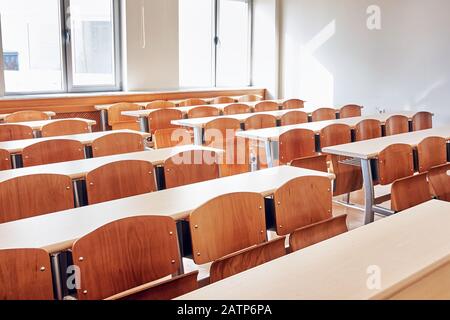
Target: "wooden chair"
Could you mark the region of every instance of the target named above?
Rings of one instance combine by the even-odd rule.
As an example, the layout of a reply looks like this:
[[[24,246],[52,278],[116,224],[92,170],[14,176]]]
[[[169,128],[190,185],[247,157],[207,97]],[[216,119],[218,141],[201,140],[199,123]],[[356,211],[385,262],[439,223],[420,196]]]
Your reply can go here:
[[[221,115],[219,109],[211,106],[199,106],[189,110],[187,115],[190,119],[194,118],[198,118],[211,117],[217,116]]]
[[[181,128],[170,128],[168,129],[162,129],[156,130],[153,137],[154,147],[156,149],[169,148],[184,145],[189,145],[193,144],[193,138],[192,134],[188,130]]]
[[[362,114],[362,106],[351,104],[349,105],[343,106],[340,110],[339,114],[341,119],[346,118],[356,117],[360,117]]]
[[[255,246],[221,258],[213,262],[210,269],[210,283],[214,283],[253,268],[284,256],[286,252],[285,244],[286,238],[282,237],[275,240],[257,245]]]
[[[278,235],[282,236],[287,235],[298,229],[332,217],[332,202],[331,181],[328,177],[308,176],[304,176],[291,180],[275,191],[273,198],[275,206],[275,215],[276,231]]]
[[[235,103],[235,99],[231,97],[223,96],[219,97],[217,97],[212,100],[212,104],[220,104]]]
[[[63,120],[51,123],[44,126],[41,131],[42,137],[51,137],[69,135],[88,133],[90,132],[90,128],[86,122],[81,120]]]
[[[381,185],[387,185],[392,183],[396,180],[410,176],[414,175],[414,170],[413,151],[411,146],[406,144],[394,144],[384,149],[384,150],[379,153],[378,160],[378,169],[379,181]]]
[[[429,112],[418,112],[413,116],[412,123],[413,131],[417,131],[421,130],[432,129],[433,127],[433,114]]]
[[[178,248],[177,231],[175,222],[171,217],[151,216],[138,216],[115,221],[101,227],[78,240],[73,244],[72,255],[75,262],[80,269],[81,287],[77,291],[79,300],[97,300],[107,298],[128,290],[166,277],[175,274],[180,266],[180,260]]]
[[[226,115],[230,115],[241,114],[251,113],[251,109],[249,105],[246,104],[234,103],[225,107],[223,112],[225,116]]]
[[[225,256],[256,245],[266,242],[266,226],[265,221],[264,198],[259,194],[242,192],[238,193],[225,194],[209,201],[193,211],[189,217],[189,223],[190,227],[194,262],[199,265],[214,261]]]
[[[149,115],[149,123],[151,127],[150,130],[153,135],[156,130],[163,129],[175,128],[179,128],[179,126],[172,125],[171,121],[175,120],[179,120],[183,119],[183,114],[180,110],[174,109],[160,109],[162,110],[157,110],[153,112]]]
[[[421,173],[416,175],[404,178],[397,180],[392,184],[391,193],[391,209],[396,212],[399,212],[418,205],[425,202],[430,201],[432,198],[430,191],[430,187],[427,178],[427,173]]]
[[[243,95],[245,96],[241,96],[238,100],[238,102],[251,102],[262,101],[263,99],[264,98],[258,95]]]
[[[202,151],[189,151],[180,153],[168,159],[164,163],[164,168],[166,189],[172,188],[219,178],[219,166],[217,163],[217,157],[215,152]]]
[[[86,177],[86,185],[88,197],[88,201],[90,205],[114,200],[138,195],[157,191],[155,180],[154,167],[150,162],[138,160],[125,160],[110,163],[102,166],[88,173]]]
[[[329,147],[344,144],[352,143],[351,130],[350,126],[343,124],[332,124],[323,128],[320,132],[320,142],[321,148]]]
[[[248,118],[247,118],[244,124],[245,130],[255,130],[259,129],[276,127],[277,125],[277,120],[275,116],[267,114],[256,114],[252,116]]]
[[[408,133],[409,131],[409,121],[408,117],[400,115],[394,115],[387,119],[385,124],[386,132],[386,136],[396,135],[397,134]]]
[[[318,155],[306,157],[295,159],[294,160],[290,162],[290,166],[312,170],[324,172],[328,173],[328,170],[327,155],[323,154],[318,154]]]
[[[282,104],[282,108],[283,110],[294,109],[304,108],[304,105],[305,101],[298,99],[291,99],[284,101]]]
[[[0,250],[0,300],[54,300],[52,278],[52,274],[49,255],[45,250],[39,249],[11,249],[7,250]]]
[[[49,140],[36,143],[24,148],[22,154],[23,166],[28,167],[47,164],[65,162],[85,159],[85,153],[83,144],[77,140],[59,139],[52,140]]]
[[[180,103],[180,107],[198,106],[202,105],[206,105],[207,103],[207,101],[202,99],[192,98],[194,99],[188,99],[181,102]]]
[[[335,120],[336,118],[336,110],[332,108],[319,108],[312,113],[312,121],[314,122],[318,121]]]
[[[450,163],[438,166],[431,169],[428,174],[428,178],[430,183],[433,195],[440,200],[450,202]]]
[[[5,123],[14,123],[23,122],[36,121],[49,120],[49,116],[45,113],[40,111],[21,111],[8,115],[5,119]]]
[[[346,223],[347,215],[341,215],[341,216],[330,218],[302,228],[295,230],[290,236],[289,241],[290,245],[290,249],[294,252],[303,249],[321,242],[332,238],[347,232],[348,228]]]
[[[135,133],[122,132],[118,133],[114,133],[106,135],[97,139],[93,141],[92,146],[93,157],[99,157],[120,154],[137,152],[146,150],[145,149],[142,135]]]
[[[241,126],[239,120],[230,118],[221,118],[208,122],[205,126],[205,145],[211,147],[220,149],[224,149],[226,140],[233,138],[236,132],[237,131],[241,130]]]
[[[291,111],[284,114],[281,118],[281,126],[295,125],[298,124],[308,123],[308,114],[302,111]]]
[[[161,109],[176,108],[176,106],[173,102],[160,100],[155,101],[151,102],[150,103],[146,105],[146,109]]]
[[[15,124],[3,124],[1,125],[0,126],[0,142],[17,140],[32,139],[33,137],[33,132],[32,127]]]
[[[367,119],[359,122],[355,127],[355,135],[356,141],[360,141],[373,139],[382,137],[382,128],[381,123],[379,120],[371,119]]]
[[[261,112],[276,111],[280,109],[279,104],[275,102],[269,101],[264,101],[256,104],[254,108],[255,112]]]
[[[138,123],[136,118],[125,116],[121,114],[124,111],[134,111],[141,110],[141,107],[139,105],[131,103],[119,103],[112,106],[108,109],[108,122],[110,126],[111,126],[113,130],[120,130],[127,129],[139,131],[140,129],[139,123]]]
[[[74,201],[71,178],[63,175],[47,174],[35,174],[37,175],[20,176],[0,183],[0,223],[4,223],[17,220],[65,210],[74,208]]]
[[[8,170],[12,169],[11,158],[9,152],[6,150],[4,150],[0,149],[0,171],[4,170]]]
[[[189,293],[198,289],[198,284],[197,279],[199,272],[195,271],[190,273],[174,277],[171,279],[156,284],[152,283],[135,288],[109,298],[105,300],[145,301],[168,301]]]
[[[421,141],[417,147],[418,159],[419,173],[430,171],[429,170],[433,167],[447,163],[447,142],[445,138],[437,137],[428,137]]]
[[[316,150],[315,139],[315,135],[314,131],[305,129],[294,129],[286,132],[279,136],[279,153],[280,165],[284,165],[289,163],[295,159],[308,157],[317,155]]]

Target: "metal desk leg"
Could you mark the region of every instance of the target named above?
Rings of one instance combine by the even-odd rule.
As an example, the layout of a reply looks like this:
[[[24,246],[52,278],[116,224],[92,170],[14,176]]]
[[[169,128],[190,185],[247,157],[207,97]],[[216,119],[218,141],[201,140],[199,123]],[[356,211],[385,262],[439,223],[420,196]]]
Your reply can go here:
[[[53,279],[55,291],[56,299],[59,300],[63,300],[63,291],[61,279],[61,273],[59,259],[60,253],[55,253],[57,254],[51,254],[51,259]]]
[[[198,146],[202,146],[203,144],[203,129],[199,127],[194,127],[194,144]]]
[[[103,109],[100,111],[101,123],[101,127],[102,131],[107,131],[107,119],[108,117],[107,110]]]
[[[80,199],[78,189],[78,185],[77,180],[73,180],[73,189],[74,195],[75,207],[77,208],[81,207]]]
[[[139,120],[140,131],[143,132],[149,132],[148,119],[149,118],[144,117],[140,117]]]
[[[361,159],[361,165],[364,183],[365,201],[365,224],[369,224],[374,222],[374,212],[373,208],[374,202],[374,189],[372,173],[371,168],[371,164],[370,159]]]
[[[266,159],[268,167],[271,168],[274,166],[273,158],[273,154],[272,143],[270,140],[266,140],[268,141],[265,141],[265,145]]]

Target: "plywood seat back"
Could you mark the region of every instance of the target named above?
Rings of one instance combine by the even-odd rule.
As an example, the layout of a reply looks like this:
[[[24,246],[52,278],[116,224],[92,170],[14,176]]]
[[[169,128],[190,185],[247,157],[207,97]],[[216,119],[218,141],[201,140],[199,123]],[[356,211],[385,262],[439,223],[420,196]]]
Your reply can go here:
[[[114,295],[150,282],[175,274],[180,267],[176,225],[174,220],[168,217],[152,216],[144,216],[123,219],[107,224],[88,234],[75,242],[72,249],[74,263],[79,267],[81,287],[77,290],[79,300],[94,300],[105,299]]]
[[[172,124],[171,121],[176,120],[180,120],[183,118],[183,114],[180,110],[174,109],[160,109],[162,110],[157,110],[153,112],[149,115],[149,121],[151,128],[151,133],[154,133],[155,131],[160,129],[177,128],[178,126]]]
[[[266,241],[266,227],[265,220],[264,199],[260,194],[242,192],[223,195],[211,200],[198,208],[191,213],[189,219],[193,251],[193,258],[195,263],[200,265],[213,261],[230,254],[262,243]]]
[[[219,97],[217,97],[212,100],[212,103],[215,104],[219,104],[234,103],[235,101],[235,99],[231,97],[223,96]]]
[[[355,129],[355,135],[356,141],[360,141],[373,139],[382,137],[382,128],[381,123],[379,120],[371,119],[361,120],[356,126]]]
[[[312,121],[316,122],[317,121],[335,120],[336,118],[336,110],[332,108],[319,108],[312,113]]]
[[[252,116],[248,118],[247,118],[244,125],[246,130],[255,130],[259,129],[276,127],[277,123],[277,120],[275,116],[267,114],[256,114]]]
[[[27,111],[20,111],[9,115],[5,118],[5,122],[8,123],[15,123],[22,122],[37,121],[48,120],[49,116],[45,113],[40,111],[36,111],[31,110]]]
[[[392,183],[396,180],[410,176],[414,175],[414,168],[413,151],[411,146],[406,144],[395,144],[386,148],[378,154],[378,169],[379,181],[381,185],[387,185]]]
[[[433,194],[435,196],[440,200],[450,202],[450,163],[448,163],[443,165],[435,167],[429,170],[428,177],[430,183]]]
[[[284,114],[281,118],[281,126],[295,125],[298,124],[308,123],[308,115],[306,112],[300,111],[291,111]]]
[[[86,121],[78,120],[62,120],[51,123],[44,126],[41,131],[42,137],[51,137],[67,135],[81,134],[90,132],[89,126]]]
[[[4,170],[8,170],[12,168],[11,158],[9,152],[6,150],[0,149],[0,171]]]
[[[74,208],[74,203],[72,181],[70,177],[62,175],[50,174],[37,174],[35,175],[21,176],[13,179],[4,181],[0,183],[0,223],[4,223],[17,220],[65,210]]]
[[[0,125],[0,142],[9,141],[19,140],[32,139],[33,137],[33,131],[31,127],[17,124],[4,124]]]
[[[24,148],[22,154],[23,166],[26,167],[55,163],[79,160],[85,159],[85,153],[83,144],[79,141],[66,139],[54,139],[36,143]]]
[[[211,117],[218,116],[220,115],[220,111],[216,108],[211,106],[199,106],[189,110],[188,114],[188,118],[192,119],[193,118],[198,118]]]
[[[327,126],[320,131],[320,140],[321,148],[351,143],[352,141],[351,133],[351,129],[348,125],[344,124],[332,124]]]
[[[246,104],[234,103],[225,107],[223,112],[225,116],[226,115],[244,114],[252,112],[251,111],[251,107]]]
[[[173,102],[160,100],[156,100],[158,101],[153,101],[146,105],[146,109],[160,109],[175,108],[176,106]]]
[[[298,99],[290,99],[283,102],[282,107],[283,110],[294,109],[304,108],[304,105],[305,101]]]
[[[401,115],[394,115],[387,119],[385,124],[386,134],[388,136],[405,133],[409,133],[409,121],[408,117]]]
[[[348,104],[350,105],[346,105],[341,108],[339,113],[341,119],[346,118],[356,117],[360,117],[362,114],[362,106],[357,105],[353,104]]]
[[[296,167],[301,168],[318,171],[324,172],[328,172],[327,155],[323,154],[317,154],[317,155],[295,159],[290,162],[290,165]]]
[[[413,131],[416,131],[429,129],[433,128],[433,114],[429,112],[417,112],[413,117],[412,123]]]
[[[240,102],[253,102],[260,101],[264,98],[258,95],[243,95],[245,96],[241,96],[238,100]]]
[[[282,134],[279,138],[279,154],[280,164],[286,164],[290,162],[295,159],[300,158],[312,156],[316,155],[315,134],[313,131],[305,129],[294,129]]]
[[[255,110],[255,112],[261,112],[276,111],[280,109],[278,103],[271,101],[264,101],[256,104],[254,108]]]
[[[144,151],[145,148],[143,138],[140,134],[135,133],[123,132],[118,133],[112,133],[99,138],[93,141],[92,146],[93,157],[99,157],[106,156]]]
[[[332,155],[331,158],[332,168],[332,172],[335,174],[336,178],[333,182],[333,195],[336,196],[347,194],[356,191],[361,190],[363,186],[363,178],[361,170],[359,167],[349,164],[347,164],[344,162],[350,158],[343,156]]]
[[[207,104],[207,101],[202,99],[192,98],[194,99],[188,99],[181,102],[180,105],[182,107],[196,106],[205,105]]]
[[[397,180],[392,184],[391,195],[391,207],[393,211],[398,212],[405,210],[431,200],[432,198],[430,191],[430,187],[427,178],[427,173],[422,173],[410,177],[404,178]]]
[[[221,149],[225,149],[226,140],[234,139],[235,133],[241,129],[240,123],[238,119],[224,118],[220,118],[209,122],[205,126],[205,144],[212,147]]]
[[[155,180],[154,166],[149,162],[137,160],[125,160],[110,163],[100,167],[88,173],[86,177],[87,192],[89,204],[94,204],[138,195],[157,191]]]
[[[447,163],[447,142],[445,138],[439,137],[428,137],[419,143],[417,147],[418,156],[419,172],[426,172],[435,166],[442,165]]]
[[[141,107],[139,105],[132,103],[117,103],[119,104],[115,104],[108,109],[108,122],[111,127],[113,127],[118,124],[121,123],[137,123],[137,118],[122,115],[123,110],[124,111],[134,111],[141,110]],[[119,129],[116,126],[115,130]]]
[[[287,183],[278,189],[274,194],[276,233],[281,236],[289,234],[299,228],[330,218],[332,214],[332,202],[331,181],[328,177],[308,176],[304,176],[292,180]]]
[[[160,129],[155,131],[153,139],[155,149],[169,148],[184,145],[189,145],[193,144],[193,138],[192,133],[185,129],[181,128],[171,128],[167,129]]]

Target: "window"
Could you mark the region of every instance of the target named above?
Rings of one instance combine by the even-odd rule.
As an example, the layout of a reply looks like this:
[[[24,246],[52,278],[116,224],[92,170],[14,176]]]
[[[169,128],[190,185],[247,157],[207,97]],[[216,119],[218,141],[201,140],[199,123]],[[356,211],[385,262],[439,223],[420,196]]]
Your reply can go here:
[[[180,87],[227,86],[245,86],[250,85],[250,59],[251,37],[251,0],[180,0],[179,13],[180,18],[179,25],[180,49]]]
[[[118,0],[41,0],[37,1],[21,0],[0,0],[0,6],[5,84],[6,94],[12,94],[119,90],[120,86],[120,57]]]

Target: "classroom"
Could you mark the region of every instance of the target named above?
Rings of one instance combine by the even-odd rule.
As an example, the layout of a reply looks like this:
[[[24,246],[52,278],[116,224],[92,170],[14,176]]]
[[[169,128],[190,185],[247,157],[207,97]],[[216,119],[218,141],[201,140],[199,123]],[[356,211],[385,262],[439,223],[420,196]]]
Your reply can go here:
[[[450,300],[450,105],[450,40],[448,36],[450,0],[107,0],[0,0],[0,300],[61,302],[75,301],[172,301],[172,314],[215,318],[222,314],[255,317],[278,313],[271,301],[414,300]],[[238,301],[262,301],[266,303],[243,304]],[[231,301],[218,306],[207,301]]]

